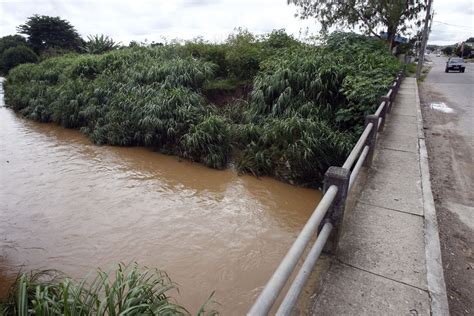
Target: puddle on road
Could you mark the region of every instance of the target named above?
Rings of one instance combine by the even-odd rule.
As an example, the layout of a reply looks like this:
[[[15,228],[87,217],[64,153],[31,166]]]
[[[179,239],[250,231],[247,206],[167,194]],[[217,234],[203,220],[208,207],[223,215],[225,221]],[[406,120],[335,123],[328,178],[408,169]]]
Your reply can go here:
[[[454,110],[446,105],[444,102],[434,102],[430,104],[430,108],[434,110],[439,111],[445,113],[454,113]]]

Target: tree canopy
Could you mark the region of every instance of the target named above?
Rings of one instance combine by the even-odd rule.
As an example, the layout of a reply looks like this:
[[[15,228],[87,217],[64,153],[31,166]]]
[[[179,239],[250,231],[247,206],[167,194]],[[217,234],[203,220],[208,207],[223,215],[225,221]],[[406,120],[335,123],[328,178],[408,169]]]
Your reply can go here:
[[[457,56],[466,58],[470,57],[472,49],[473,48],[469,45],[464,43],[465,44],[459,45],[457,45],[454,50],[454,52]]]
[[[409,26],[409,22],[414,22],[420,26],[421,21],[418,20],[419,13],[426,9],[425,1],[419,0],[337,0],[288,0],[288,3],[292,3],[299,7],[299,16],[302,18],[315,17],[322,25],[323,31],[326,31],[329,27],[334,26],[350,27],[359,26],[365,33],[380,37],[376,29],[384,28],[387,33],[387,40],[393,47],[393,40],[397,32],[405,32]]]
[[[39,53],[50,48],[58,48],[68,50],[78,50],[82,44],[82,40],[76,30],[69,22],[58,17],[54,17],[42,15],[34,15],[27,19],[26,23],[17,27],[18,33],[26,35],[28,38],[28,44],[32,47],[35,52]]]
[[[19,46],[27,46],[27,43],[25,38],[19,35],[10,35],[0,38],[0,56],[6,49]]]
[[[443,47],[442,51],[445,55],[449,55],[448,56],[452,54],[454,50],[452,46],[448,46],[444,48]]]
[[[0,62],[1,70],[4,74],[8,74],[11,69],[21,64],[28,63],[34,63],[38,61],[38,56],[29,48],[25,46],[20,45],[15,47],[11,47],[5,50],[0,57]]]

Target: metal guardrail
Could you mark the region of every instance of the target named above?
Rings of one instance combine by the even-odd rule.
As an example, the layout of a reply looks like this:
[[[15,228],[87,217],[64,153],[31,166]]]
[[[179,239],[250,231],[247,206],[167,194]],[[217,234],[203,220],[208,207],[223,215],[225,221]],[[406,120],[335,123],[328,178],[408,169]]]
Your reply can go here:
[[[386,95],[380,97],[380,104],[375,113],[366,117],[365,128],[362,134],[346,160],[342,167],[329,166],[324,179],[323,197],[291,247],[272,276],[248,313],[251,316],[260,316],[268,314],[287,282],[312,238],[317,233],[316,239],[278,309],[276,316],[290,315],[306,282],[310,275],[322,251],[326,247],[328,252],[336,253],[347,196],[353,186],[362,166],[371,167],[378,131],[383,129],[387,113],[391,112],[391,108],[399,89],[405,72],[401,69]],[[327,242],[333,243],[328,248]]]

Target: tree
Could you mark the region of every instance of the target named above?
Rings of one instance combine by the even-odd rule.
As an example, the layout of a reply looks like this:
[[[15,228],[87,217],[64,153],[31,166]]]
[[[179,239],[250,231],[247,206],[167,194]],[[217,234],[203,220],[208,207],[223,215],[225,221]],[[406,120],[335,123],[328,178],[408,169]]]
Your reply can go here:
[[[57,48],[69,50],[78,50],[82,44],[82,40],[76,30],[69,22],[58,17],[55,17],[34,15],[34,16],[28,18],[26,23],[17,27],[17,31],[21,34],[27,35],[28,39],[28,44],[32,47],[35,52],[39,53],[49,48]]]
[[[450,55],[453,53],[453,48],[452,46],[448,46],[444,48],[443,47],[442,51],[444,54],[449,56]]]
[[[0,38],[0,57],[6,49],[19,46],[27,46],[27,43],[25,38],[19,35],[10,35]]]
[[[472,48],[470,45],[464,43],[460,45],[457,45],[454,51],[454,52],[457,56],[467,58],[470,56]]]
[[[405,32],[409,26],[409,22],[415,21],[418,26],[422,23],[418,19],[419,13],[426,9],[424,1],[420,0],[313,0],[286,0],[300,7],[299,14],[301,18],[315,17],[322,25],[322,30],[326,32],[329,27],[334,26],[350,27],[359,26],[365,33],[380,37],[377,31],[378,28],[385,28],[387,35],[387,41],[392,49],[395,36],[398,32]]]
[[[118,48],[118,44],[111,38],[105,35],[89,35],[88,40],[83,48],[84,51],[89,54],[101,54]]]
[[[0,59],[1,64],[2,72],[6,74],[13,68],[20,64],[27,63],[34,63],[38,61],[38,56],[29,48],[25,46],[17,46],[15,47],[11,47],[5,50],[1,56],[1,61]]]

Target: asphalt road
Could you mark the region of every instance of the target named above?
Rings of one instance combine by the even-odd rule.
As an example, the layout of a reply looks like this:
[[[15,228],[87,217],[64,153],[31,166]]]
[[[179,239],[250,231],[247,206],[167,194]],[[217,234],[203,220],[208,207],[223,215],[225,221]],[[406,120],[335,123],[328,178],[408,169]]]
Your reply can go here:
[[[433,67],[423,83],[427,84],[439,94],[443,96],[448,102],[448,106],[452,107],[458,114],[462,113],[460,125],[456,129],[464,135],[471,137],[471,143],[474,132],[474,77],[474,63],[466,63],[466,68],[465,73],[453,72],[445,73],[445,64],[448,58],[444,57],[430,57]]]
[[[450,308],[450,314],[455,315],[474,315],[474,244],[474,166],[473,162],[474,152],[474,64],[466,64],[466,69],[464,73],[455,72],[445,73],[445,67],[446,57],[430,57],[432,69],[420,86],[425,133],[428,150],[432,185],[439,225],[444,270]]]

